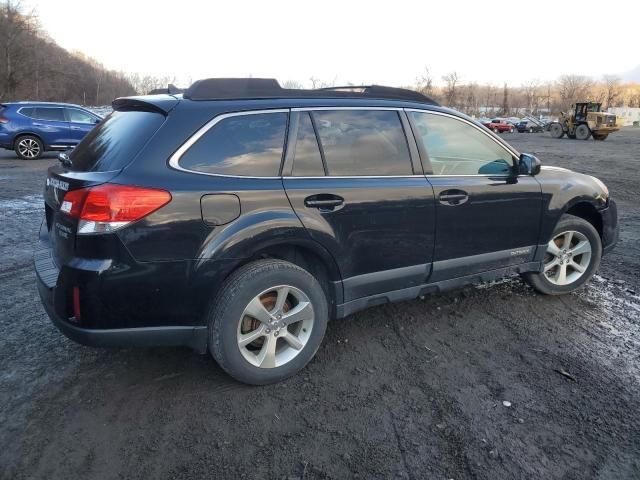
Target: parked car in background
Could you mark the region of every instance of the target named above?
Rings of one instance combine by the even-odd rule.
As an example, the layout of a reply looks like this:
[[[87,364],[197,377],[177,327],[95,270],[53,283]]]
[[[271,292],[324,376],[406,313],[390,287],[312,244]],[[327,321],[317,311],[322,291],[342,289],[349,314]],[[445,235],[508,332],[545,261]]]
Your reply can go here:
[[[483,122],[483,125],[496,133],[505,133],[503,132],[514,133],[515,129],[514,125],[511,124],[504,120],[495,118],[487,122]]]
[[[63,151],[75,146],[102,120],[100,116],[82,107],[71,104],[40,102],[17,102],[0,104],[0,147],[14,150],[21,159],[38,159],[45,151],[58,150]]]
[[[527,132],[530,133],[534,133],[543,132],[544,128],[543,124],[539,124],[527,119],[525,119],[517,124],[516,127],[519,133],[523,133]]]

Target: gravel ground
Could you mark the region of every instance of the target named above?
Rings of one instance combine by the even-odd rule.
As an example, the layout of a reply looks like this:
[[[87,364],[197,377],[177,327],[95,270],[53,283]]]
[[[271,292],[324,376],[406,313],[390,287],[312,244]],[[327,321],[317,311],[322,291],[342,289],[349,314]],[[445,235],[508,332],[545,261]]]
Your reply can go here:
[[[0,154],[0,479],[232,478],[364,478],[505,479],[509,478],[616,479],[640,478],[640,210],[637,193],[640,182],[640,129],[625,129],[603,142],[550,139],[546,134],[506,134],[516,148],[537,154],[544,162],[599,176],[609,187],[619,206],[622,231],[620,245],[604,260],[598,275],[580,292],[562,297],[542,297],[516,279],[398,304],[373,308],[329,325],[327,336],[314,361],[302,372],[284,383],[260,388],[244,386],[228,378],[210,358],[179,349],[101,350],[78,346],[54,329],[39,304],[31,262],[32,246],[43,213],[41,191],[46,170],[55,157],[29,162],[18,161],[8,152]]]

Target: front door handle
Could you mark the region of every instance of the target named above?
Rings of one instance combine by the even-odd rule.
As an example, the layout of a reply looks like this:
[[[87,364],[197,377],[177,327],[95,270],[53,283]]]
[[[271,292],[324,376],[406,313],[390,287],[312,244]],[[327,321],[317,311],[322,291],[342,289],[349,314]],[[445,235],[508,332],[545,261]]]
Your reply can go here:
[[[82,130],[82,128],[81,127],[71,126],[70,129],[73,130]]]
[[[322,212],[328,212],[333,211],[340,208],[344,205],[344,198],[337,195],[331,194],[317,194],[305,198],[304,203],[306,207],[319,209]]]
[[[467,202],[469,199],[468,193],[464,191],[455,189],[449,189],[451,190],[446,190],[440,193],[438,199],[441,204],[449,206],[454,206],[461,205]]]

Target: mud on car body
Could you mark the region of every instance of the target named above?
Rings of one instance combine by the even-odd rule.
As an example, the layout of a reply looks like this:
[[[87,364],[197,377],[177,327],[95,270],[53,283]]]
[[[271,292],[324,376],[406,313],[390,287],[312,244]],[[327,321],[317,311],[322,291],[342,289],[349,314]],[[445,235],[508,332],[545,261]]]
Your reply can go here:
[[[243,382],[265,385],[296,373],[315,355],[330,318],[341,318],[368,307],[519,273],[541,293],[562,294],[583,286],[597,268],[602,255],[616,244],[618,232],[616,207],[606,187],[596,178],[557,168],[541,167],[538,158],[519,153],[482,125],[415,92],[378,86],[289,91],[266,79],[210,79],[197,82],[184,92],[116,99],[113,113],[81,142],[65,163],[49,168],[45,191],[46,217],[42,224],[35,260],[40,295],[50,318],[64,334],[83,344],[99,346],[187,345],[201,353],[209,352],[228,373]]]

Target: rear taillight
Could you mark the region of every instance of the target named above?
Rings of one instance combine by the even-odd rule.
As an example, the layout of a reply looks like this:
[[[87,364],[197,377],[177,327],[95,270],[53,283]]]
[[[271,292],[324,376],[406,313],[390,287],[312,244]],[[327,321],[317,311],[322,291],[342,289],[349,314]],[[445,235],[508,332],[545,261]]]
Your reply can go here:
[[[141,187],[112,184],[105,184],[94,187],[84,188],[70,191],[66,194],[61,205],[60,210],[70,216],[78,219],[78,234],[108,233],[145,217],[170,202],[171,194],[164,190]]]
[[[4,124],[9,123],[9,119],[3,116],[0,116],[0,124]]]

